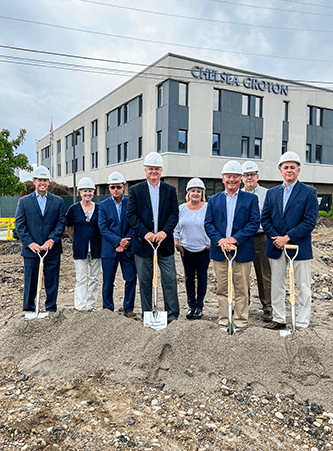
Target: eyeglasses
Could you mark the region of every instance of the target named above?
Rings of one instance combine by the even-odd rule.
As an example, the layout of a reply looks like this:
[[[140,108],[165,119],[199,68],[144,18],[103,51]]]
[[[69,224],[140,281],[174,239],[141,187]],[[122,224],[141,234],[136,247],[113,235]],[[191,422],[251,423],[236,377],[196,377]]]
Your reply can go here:
[[[123,188],[124,185],[110,185],[110,189],[114,190],[115,189],[119,190]]]
[[[243,174],[243,177],[246,178],[251,178],[255,177],[258,173],[256,172],[254,173]]]

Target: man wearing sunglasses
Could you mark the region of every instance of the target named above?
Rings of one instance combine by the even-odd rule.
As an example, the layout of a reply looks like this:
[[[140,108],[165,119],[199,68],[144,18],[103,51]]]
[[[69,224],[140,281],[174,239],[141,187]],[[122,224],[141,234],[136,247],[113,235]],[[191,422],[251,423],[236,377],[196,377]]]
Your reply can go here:
[[[124,314],[127,318],[136,319],[136,315],[133,311],[134,307],[137,274],[133,255],[130,249],[132,235],[126,214],[128,199],[123,195],[126,182],[124,176],[118,172],[114,172],[108,176],[108,184],[111,197],[108,199],[99,203],[98,219],[98,223],[102,238],[101,249],[101,254],[103,273],[103,286],[102,290],[103,300],[103,308],[114,311],[113,291],[115,278],[118,266],[120,264],[125,285],[125,295],[123,303],[123,310]]]

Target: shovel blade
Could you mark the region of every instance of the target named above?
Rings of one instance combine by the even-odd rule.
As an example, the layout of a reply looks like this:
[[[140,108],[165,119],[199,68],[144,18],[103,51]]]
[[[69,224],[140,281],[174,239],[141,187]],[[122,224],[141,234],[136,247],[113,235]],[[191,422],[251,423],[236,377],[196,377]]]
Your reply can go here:
[[[146,328],[147,327],[157,330],[161,330],[167,327],[167,312],[163,311],[164,312],[155,312],[157,313],[151,312],[144,312],[144,315],[143,324]]]
[[[280,335],[281,337],[285,337],[290,335],[294,332],[291,330],[280,330]]]
[[[32,312],[30,313],[26,313],[25,316],[26,319],[32,319],[41,318],[45,318],[50,313],[46,312],[40,313],[37,314],[36,312]]]
[[[230,335],[232,335],[239,331],[241,329],[236,328],[232,326],[231,329],[228,325],[228,327],[220,327],[220,331],[221,330],[229,334]]]

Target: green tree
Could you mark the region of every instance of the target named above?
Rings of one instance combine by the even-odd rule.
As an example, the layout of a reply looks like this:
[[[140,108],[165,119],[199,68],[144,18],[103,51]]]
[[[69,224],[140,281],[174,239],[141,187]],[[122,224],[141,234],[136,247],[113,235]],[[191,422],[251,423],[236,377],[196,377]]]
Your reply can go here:
[[[29,171],[33,170],[29,163],[28,157],[22,153],[17,154],[16,151],[18,147],[22,144],[25,138],[26,130],[21,129],[18,136],[15,140],[9,140],[10,134],[9,130],[3,129],[0,133],[0,195],[12,195],[20,193],[21,191],[25,189],[25,185],[19,181],[19,177],[15,175],[15,169],[20,169]]]

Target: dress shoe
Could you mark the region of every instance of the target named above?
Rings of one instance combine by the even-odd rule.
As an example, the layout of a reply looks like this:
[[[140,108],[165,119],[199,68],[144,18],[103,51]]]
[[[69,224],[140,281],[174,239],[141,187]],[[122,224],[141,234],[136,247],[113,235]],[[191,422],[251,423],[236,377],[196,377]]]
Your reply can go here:
[[[272,330],[277,330],[286,329],[286,324],[284,323],[280,323],[273,321],[270,322],[270,323],[264,326],[264,328]]]
[[[200,307],[196,307],[194,312],[193,315],[193,319],[201,319],[202,315],[202,308]]]
[[[186,318],[189,319],[193,319],[193,315],[195,310],[194,308],[189,308],[188,313],[187,311]]]
[[[127,318],[134,319],[136,320],[137,318],[136,314],[133,311],[127,312],[124,311],[123,313]]]
[[[272,314],[269,312],[265,312],[264,311],[263,316],[262,318],[264,322],[269,323],[272,321]]]

